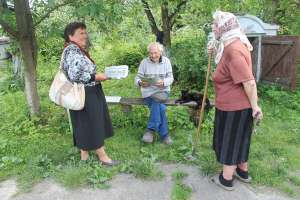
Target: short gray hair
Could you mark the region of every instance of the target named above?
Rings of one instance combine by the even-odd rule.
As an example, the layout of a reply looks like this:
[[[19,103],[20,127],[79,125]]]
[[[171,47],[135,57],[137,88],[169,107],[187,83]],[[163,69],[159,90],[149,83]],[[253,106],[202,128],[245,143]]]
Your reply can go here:
[[[154,47],[158,49],[161,53],[163,53],[164,49],[163,45],[157,42],[153,42],[149,44],[147,48],[148,52],[150,52],[150,48]]]

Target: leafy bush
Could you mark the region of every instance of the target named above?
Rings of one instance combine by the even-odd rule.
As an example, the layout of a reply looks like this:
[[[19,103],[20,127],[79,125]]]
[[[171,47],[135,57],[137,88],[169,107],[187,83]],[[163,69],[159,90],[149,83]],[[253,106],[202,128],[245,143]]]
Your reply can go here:
[[[128,65],[130,69],[134,69],[138,67],[139,65],[139,64],[144,57],[142,53],[141,52],[136,50],[137,49],[131,49],[127,51],[120,52],[120,54],[116,59],[116,65],[120,65],[124,64]]]
[[[53,60],[59,60],[63,49],[63,45],[64,43],[62,38],[54,37],[50,37],[46,39],[44,38],[40,38],[39,45],[39,52],[41,56],[42,59],[46,61]]]
[[[206,41],[206,37],[204,33],[191,33],[187,30],[186,33],[181,34],[180,37],[175,37],[171,49],[171,59],[173,67],[174,75],[175,79],[179,84],[183,88],[189,88],[201,90],[204,87],[202,83],[204,83],[206,72],[207,64]]]
[[[117,40],[111,41],[104,41],[102,40],[98,42],[103,44],[99,45],[101,46],[96,46],[94,47],[94,51],[92,53],[96,55],[95,57],[97,62],[97,56],[102,61],[101,65],[107,66],[112,65],[128,65],[131,71],[138,68],[139,64],[144,57],[147,55],[146,46],[142,44],[132,43],[128,43],[125,41],[115,41]]]
[[[258,88],[259,92],[259,96],[263,97],[263,98],[271,100],[272,102],[276,102],[276,105],[281,105],[291,109],[294,109],[300,111],[300,92],[299,90],[295,91],[294,92],[292,96],[291,93],[285,89],[281,87],[277,86],[261,85],[260,84]]]

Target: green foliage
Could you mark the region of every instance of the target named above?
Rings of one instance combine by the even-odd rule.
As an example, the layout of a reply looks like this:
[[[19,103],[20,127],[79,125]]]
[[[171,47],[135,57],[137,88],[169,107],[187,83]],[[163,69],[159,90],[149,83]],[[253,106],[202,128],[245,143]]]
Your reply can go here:
[[[158,136],[155,137],[156,141],[153,145],[142,145],[140,140],[147,122],[148,108],[136,105],[130,113],[124,114],[118,106],[110,106],[110,113],[115,129],[115,136],[106,142],[106,149],[113,158],[121,161],[121,165],[111,170],[103,167],[91,156],[92,160],[85,165],[79,164],[79,154],[77,149],[73,147],[67,117],[64,110],[52,104],[48,98],[49,85],[55,71],[50,66],[57,65],[57,60],[53,63],[40,62],[39,79],[39,89],[42,101],[42,116],[29,119],[24,94],[18,90],[11,91],[6,89],[0,98],[0,158],[0,179],[12,176],[17,176],[22,189],[26,191],[35,183],[42,180],[46,177],[54,177],[63,184],[69,187],[78,187],[84,185],[89,185],[100,188],[110,187],[107,183],[116,173],[121,172],[131,173],[138,177],[145,179],[159,179],[163,177],[156,162],[167,161],[193,163],[199,165],[204,174],[212,174],[220,170],[220,166],[216,163],[214,154],[211,147],[214,111],[210,112],[206,115],[194,161],[188,161],[187,157],[191,155],[193,136],[195,132],[195,128],[189,120],[188,111],[183,107],[169,107],[167,112],[170,126],[170,133],[174,140],[174,144],[170,148],[158,142]],[[265,117],[258,130],[258,134],[253,137],[250,156],[250,172],[256,184],[269,185],[284,189],[285,180],[290,171],[300,169],[300,158],[293,156],[299,154],[300,139],[298,134],[300,121],[298,110],[299,91],[292,93],[277,87],[260,86],[260,99]],[[130,73],[128,79],[107,81],[103,85],[106,95],[139,96],[139,90],[133,86],[134,73]],[[175,184],[172,194],[178,197],[183,194],[189,195],[189,189],[180,184]],[[297,179],[291,182],[297,187]],[[178,178],[184,176],[179,173]],[[172,88],[177,90],[178,85]]]
[[[174,172],[173,172],[172,176],[175,181],[183,181],[181,180],[185,177],[189,175],[188,174],[184,172],[180,171],[176,171]]]
[[[157,155],[153,153],[150,153],[147,149],[142,147],[139,151],[140,155],[140,158],[132,161],[128,161],[121,169],[122,172],[131,173],[133,173],[136,177],[149,180],[159,180],[163,178],[164,176],[163,172],[160,170],[156,162],[157,160]]]
[[[181,21],[185,24],[194,28],[195,29],[202,29],[206,23],[211,23],[212,19],[212,14],[215,10],[219,10],[231,12],[240,15],[250,14],[261,18],[264,22],[279,25],[280,27],[279,34],[290,34],[299,35],[300,13],[299,2],[294,0],[281,0],[277,1],[263,0],[233,0],[218,0],[214,1],[198,0],[194,0],[196,1],[191,1],[186,12],[182,16]]]
[[[2,78],[0,80],[0,94],[5,94],[11,92],[15,92],[23,89],[24,87],[23,81],[21,78],[17,77],[14,76],[12,72],[11,67],[10,65],[6,66],[5,67],[5,74],[0,74],[0,75]]]
[[[104,60],[107,62],[103,63],[105,66],[116,65],[128,65],[131,72],[135,72],[143,58],[146,56],[146,48],[145,44],[140,44],[134,43],[130,44],[120,40],[111,41],[111,38],[104,38],[99,42],[103,42],[103,46],[99,46],[95,48],[95,50],[96,58],[100,55],[99,59]],[[102,41],[106,39],[107,41]],[[104,48],[105,50],[102,49]]]
[[[74,188],[86,185],[86,184],[88,180],[89,169],[87,167],[83,166],[66,166],[66,167],[60,170],[59,171],[57,174],[57,180],[61,183],[66,187],[69,187]]]
[[[259,88],[259,94],[265,98],[265,99],[269,99],[272,102],[276,102],[277,106],[278,105],[286,106],[287,108],[294,109],[300,111],[300,94],[299,90],[295,91],[293,95],[290,94],[286,89],[276,86],[271,86],[261,85]]]
[[[88,19],[93,22],[97,24],[99,28],[101,28],[103,32],[110,33],[112,29],[120,24],[122,20],[122,18],[126,10],[126,3],[120,0],[112,0],[114,1],[108,0],[93,0],[86,2],[88,1],[78,0],[80,1],[73,2],[72,5],[74,8],[72,15],[83,19]]]
[[[207,65],[208,61],[207,62],[206,45],[206,38],[205,34],[201,32],[196,32],[191,30],[187,30],[182,32],[180,37],[174,39],[172,46],[171,53],[171,59],[175,78],[179,84],[183,88],[189,88],[201,90],[204,86],[204,82],[205,78]]]
[[[185,177],[188,175],[184,172],[180,171],[176,171],[172,173],[172,177],[175,182],[174,186],[172,187],[171,198],[173,200],[187,200],[191,198],[192,190],[192,188],[182,183],[184,177]]]
[[[206,115],[194,161],[186,160],[192,153],[192,144],[195,127],[189,119],[188,109],[181,107],[168,107],[168,116],[170,133],[175,142],[171,147],[167,147],[159,142],[158,135],[155,135],[155,143],[150,145],[144,145],[140,143],[140,139],[146,126],[149,112],[145,106],[134,106],[131,113],[123,113],[119,106],[109,106],[110,112],[116,136],[106,141],[106,149],[109,155],[116,159],[121,161],[121,165],[112,169],[107,169],[100,165],[92,154],[91,160],[84,164],[79,162],[79,151],[73,147],[67,116],[63,109],[51,103],[48,98],[49,87],[57,68],[63,42],[60,35],[67,23],[64,19],[75,20],[69,13],[79,14],[81,20],[85,20],[91,33],[90,37],[94,43],[91,53],[97,64],[99,72],[106,66],[120,64],[130,65],[131,71],[127,79],[106,81],[102,84],[106,95],[115,95],[125,97],[140,97],[140,90],[133,86],[135,71],[143,57],[147,56],[146,47],[153,38],[143,11],[139,5],[131,7],[131,2],[125,5],[126,15],[116,21],[119,26],[114,25],[114,16],[103,16],[107,13],[102,13],[99,19],[95,19],[102,8],[92,8],[92,4],[100,3],[92,0],[84,7],[77,9],[71,6],[62,8],[37,27],[37,32],[40,51],[40,57],[38,68],[38,84],[42,107],[42,116],[30,119],[21,85],[14,81],[9,71],[2,72],[0,67],[0,181],[9,177],[17,177],[24,191],[30,189],[33,184],[47,177],[53,177],[65,186],[74,187],[89,185],[100,188],[110,187],[107,183],[116,173],[121,172],[131,173],[138,177],[146,179],[159,179],[163,177],[157,162],[170,161],[196,164],[204,174],[210,175],[220,170],[220,166],[216,162],[214,153],[211,149],[214,114],[213,110]],[[255,184],[274,186],[294,195],[299,187],[299,182],[297,178],[289,178],[290,183],[286,183],[286,176],[290,177],[290,173],[300,169],[299,150],[300,140],[299,133],[299,115],[300,95],[299,91],[291,92],[279,88],[259,85],[260,100],[264,113],[265,118],[258,129],[258,135],[253,136],[250,157],[250,172]],[[268,1],[227,1],[190,1],[188,11],[178,19],[181,25],[175,28],[172,42],[171,59],[177,81],[172,90],[172,99],[181,88],[202,90],[207,66],[206,44],[207,25],[211,20],[211,12],[218,7],[228,11],[255,14],[270,22],[273,13],[264,11],[270,6],[263,6]],[[284,26],[281,33],[298,33],[300,29],[297,11],[290,8],[290,4],[280,1],[280,9],[285,8],[291,13],[292,18],[285,15],[279,17]],[[174,175],[176,182],[172,190],[172,199],[188,199],[191,193],[190,188],[183,185],[181,181],[184,177],[184,173],[179,172]],[[113,2],[109,5],[105,5],[104,10],[111,14],[118,14],[121,8],[111,6],[117,2]],[[295,190],[288,188],[289,184],[293,184]]]
[[[299,187],[300,187],[300,178],[296,176],[290,176],[289,178],[292,183]]]
[[[194,125],[190,119],[190,114],[187,109],[188,108],[181,107],[175,108],[177,109],[172,109],[172,107],[170,107],[167,109],[172,111],[166,113],[169,120],[168,123],[170,131],[175,131],[177,127],[180,127],[185,130],[189,130],[194,128]]]
[[[118,57],[116,59],[115,65],[120,65],[124,64],[128,65],[130,69],[138,69],[136,68],[140,65],[139,64],[144,57],[140,50],[133,49],[129,49],[129,50],[121,52],[120,53]]]
[[[40,38],[39,43],[39,52],[42,57],[40,57],[46,61],[53,60],[58,60],[60,59],[63,48],[63,45],[64,43],[62,38],[53,37],[50,37],[46,38]]]
[[[133,173],[136,177],[149,180],[158,180],[163,178],[163,173],[158,167],[154,160],[151,158],[143,158],[143,159],[132,163],[131,167],[129,167],[131,173]]]

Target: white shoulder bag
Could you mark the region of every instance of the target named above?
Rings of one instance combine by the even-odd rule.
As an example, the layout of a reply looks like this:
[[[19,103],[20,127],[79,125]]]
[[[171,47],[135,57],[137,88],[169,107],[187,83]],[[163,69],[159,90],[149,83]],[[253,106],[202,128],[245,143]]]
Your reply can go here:
[[[80,83],[73,83],[69,81],[62,67],[63,59],[64,52],[63,51],[61,58],[59,70],[56,74],[50,88],[49,95],[50,99],[55,103],[67,109],[74,110],[81,110],[84,108],[85,98],[85,92],[84,85]]]

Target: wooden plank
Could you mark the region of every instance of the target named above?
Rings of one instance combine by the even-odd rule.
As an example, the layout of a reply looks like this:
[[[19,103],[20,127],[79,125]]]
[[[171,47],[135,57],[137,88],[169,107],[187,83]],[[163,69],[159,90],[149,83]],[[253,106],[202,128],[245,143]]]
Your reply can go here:
[[[122,97],[120,101],[121,102],[111,102],[107,101],[107,103],[112,105],[116,104],[127,105],[145,105],[143,98],[136,98]],[[175,103],[175,99],[171,99],[164,103],[168,106],[181,106],[196,107],[197,105],[198,104],[194,101],[188,102],[183,104]]]
[[[270,71],[271,73],[273,69],[277,66],[278,66],[278,65],[283,58],[288,54],[293,47],[292,45],[288,47],[289,48],[285,50],[287,51],[283,51],[285,52],[281,55],[280,56],[278,55],[277,61],[264,73],[264,77],[265,76],[269,75]]]
[[[269,40],[267,41],[263,41],[262,45],[263,44],[272,45],[293,45],[296,43],[293,41],[279,41],[273,40]]]

